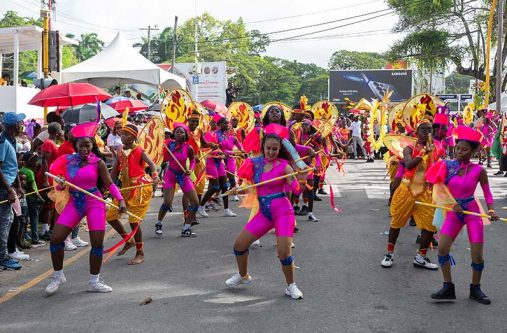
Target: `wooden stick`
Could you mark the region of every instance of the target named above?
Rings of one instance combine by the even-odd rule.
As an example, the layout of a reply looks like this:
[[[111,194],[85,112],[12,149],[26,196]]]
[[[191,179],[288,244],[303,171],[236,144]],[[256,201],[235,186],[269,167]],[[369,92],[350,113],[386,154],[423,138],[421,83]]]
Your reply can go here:
[[[324,128],[325,128],[326,124],[325,122],[319,129],[316,133],[312,134],[313,135],[319,134]],[[307,145],[314,139],[314,137],[310,137],[305,143],[304,145],[306,146]]]
[[[295,163],[299,161],[304,160],[310,157],[310,155],[308,155],[306,156],[301,158],[293,162]],[[321,149],[317,151],[316,150],[315,155],[316,155],[323,151],[323,149]]]
[[[27,196],[33,194],[42,192],[53,188],[55,186],[51,186],[49,187],[43,188],[43,189],[30,192],[25,194],[25,196]],[[9,200],[2,200],[4,201],[0,201],[0,204],[3,204],[9,202]]]
[[[187,171],[176,158],[169,148],[164,143],[164,146],[173,159],[184,173],[188,172]]]
[[[242,187],[235,189],[235,192],[240,192],[249,189],[254,188],[258,186],[267,184],[276,181],[290,177],[295,175],[299,173],[303,173],[308,172],[314,170],[314,168],[309,168],[301,171],[297,171],[281,176],[277,177],[264,181],[254,184]],[[227,196],[231,193],[233,193],[234,192],[230,190],[221,195],[223,197]]]
[[[81,192],[94,198],[95,199],[100,201],[111,207],[115,208],[119,210],[119,207],[114,204],[103,199],[73,184],[62,178],[52,174],[48,172],[44,172],[47,176],[52,178],[59,182],[63,182],[67,185]],[[126,214],[139,220],[140,221],[142,221],[142,219],[136,215],[131,213],[128,211],[126,211]]]
[[[414,202],[419,205],[421,205],[435,208],[439,208],[445,210],[452,211],[454,210],[450,207],[436,205],[422,202],[418,201]],[[484,214],[477,213],[469,211],[463,211],[463,214],[477,216],[479,217],[491,219],[491,216]],[[505,218],[499,218],[500,221],[507,222],[507,219]]]
[[[119,188],[120,191],[129,190],[142,187],[149,186],[153,186],[153,183],[144,183],[146,184],[142,184],[134,186],[127,187],[121,188]]]

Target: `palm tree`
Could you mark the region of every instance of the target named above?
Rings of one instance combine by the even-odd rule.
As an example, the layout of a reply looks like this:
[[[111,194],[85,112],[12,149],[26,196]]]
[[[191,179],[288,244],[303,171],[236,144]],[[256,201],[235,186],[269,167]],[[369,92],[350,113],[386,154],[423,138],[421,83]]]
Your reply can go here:
[[[78,58],[82,61],[86,60],[92,57],[98,53],[103,49],[104,42],[99,39],[96,33],[81,34],[81,40],[77,48],[77,54]]]

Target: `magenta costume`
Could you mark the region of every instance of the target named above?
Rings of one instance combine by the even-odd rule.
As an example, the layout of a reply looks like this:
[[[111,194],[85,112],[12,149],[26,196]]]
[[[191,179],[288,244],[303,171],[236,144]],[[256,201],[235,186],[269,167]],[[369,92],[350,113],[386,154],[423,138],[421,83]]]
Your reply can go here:
[[[163,189],[174,189],[177,183],[183,192],[184,193],[194,190],[194,185],[189,176],[183,172],[178,164],[173,157],[170,157],[164,177],[164,182]],[[189,157],[188,153],[189,145],[185,143],[180,145],[175,141],[171,140],[168,145],[168,149],[171,151],[173,155],[178,161],[182,166],[186,166],[187,160]],[[189,170],[193,170],[195,166],[195,160],[191,161]]]
[[[427,173],[426,180],[432,184],[443,183],[447,185],[450,192],[463,209],[477,213],[482,213],[474,196],[474,193],[478,183],[482,168],[478,165],[473,163],[464,165],[460,165],[457,160],[443,160],[431,166]],[[462,227],[466,225],[470,243],[484,243],[483,221],[480,217],[471,215],[459,214],[451,210],[447,214],[440,232],[454,239],[456,238]],[[487,205],[493,203],[493,199],[488,183],[482,187]],[[457,174],[462,170],[466,170],[462,176]]]
[[[295,222],[294,211],[285,192],[286,179],[281,179],[257,187],[257,192],[259,204],[259,210],[246,225],[244,228],[257,238],[260,238],[274,228],[277,237],[293,237]],[[245,161],[238,172],[240,178],[252,180],[257,183],[285,175],[285,169],[289,162],[280,158],[273,161],[273,168],[265,173],[264,168],[267,162],[263,156],[262,157],[250,158]],[[296,180],[293,187],[298,185]]]
[[[86,216],[89,231],[104,231],[106,223],[106,208],[104,203],[94,198],[76,190],[70,187],[69,189],[70,195],[69,201],[57,219],[56,223],[60,224],[72,229],[78,225],[82,218]],[[68,154],[60,157],[51,164],[49,172],[55,175],[63,177],[71,183],[101,198],[103,196],[96,186],[98,181],[99,175],[98,167],[100,160],[96,155],[90,154],[87,161],[88,163],[81,168],[82,158],[80,154]],[[115,194],[120,194],[117,190]]]
[[[221,130],[217,130],[216,133],[220,150],[227,155],[233,155],[233,149],[235,145],[235,137]],[[234,157],[226,157],[224,160],[225,170],[229,172],[234,174],[236,171],[236,161]],[[243,150],[241,144],[237,143],[236,145],[238,149]]]

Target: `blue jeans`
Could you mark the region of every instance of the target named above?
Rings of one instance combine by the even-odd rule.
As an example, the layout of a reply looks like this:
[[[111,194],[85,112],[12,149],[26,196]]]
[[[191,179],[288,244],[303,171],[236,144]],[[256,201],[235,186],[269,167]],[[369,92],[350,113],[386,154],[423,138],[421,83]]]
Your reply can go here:
[[[0,263],[9,258],[8,257],[7,245],[9,232],[14,217],[14,214],[12,210],[12,204],[8,203],[0,204]],[[0,190],[0,201],[7,199],[7,190]]]
[[[37,242],[39,239],[38,229],[38,225],[40,206],[39,200],[37,198],[27,197],[28,212],[30,223],[31,234],[31,238],[32,242]]]

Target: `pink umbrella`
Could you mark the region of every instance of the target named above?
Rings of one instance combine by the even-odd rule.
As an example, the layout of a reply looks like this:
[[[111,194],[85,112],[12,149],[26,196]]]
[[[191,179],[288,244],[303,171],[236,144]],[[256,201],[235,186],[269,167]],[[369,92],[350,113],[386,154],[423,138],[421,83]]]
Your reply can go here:
[[[132,113],[138,111],[142,111],[148,109],[149,106],[141,101],[136,99],[129,99],[125,100],[121,100],[110,104],[108,104],[116,110],[122,114],[127,107],[129,108],[129,113]]]
[[[62,106],[70,107],[77,105],[89,103],[95,103],[97,100],[104,101],[112,96],[102,89],[88,83],[66,83],[51,86],[41,91],[32,98],[27,104],[45,107],[49,107],[53,106],[64,107]]]

